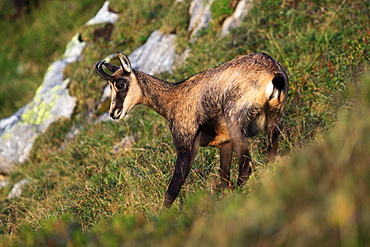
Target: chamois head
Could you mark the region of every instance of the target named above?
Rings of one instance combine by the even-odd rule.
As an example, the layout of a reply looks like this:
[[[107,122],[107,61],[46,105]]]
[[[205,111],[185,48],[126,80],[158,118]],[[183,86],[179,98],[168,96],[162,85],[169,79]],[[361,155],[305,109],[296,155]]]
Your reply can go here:
[[[111,118],[116,119],[123,119],[133,108],[136,105],[140,102],[141,98],[141,91],[139,86],[138,86],[136,77],[132,70],[130,62],[126,55],[118,51],[117,53],[121,66],[118,66],[108,63],[104,60],[97,63],[95,67],[97,74],[105,80],[107,80],[110,85],[112,95],[111,98],[111,103],[109,112]],[[103,64],[110,72],[114,73],[111,75],[107,74],[103,69]]]

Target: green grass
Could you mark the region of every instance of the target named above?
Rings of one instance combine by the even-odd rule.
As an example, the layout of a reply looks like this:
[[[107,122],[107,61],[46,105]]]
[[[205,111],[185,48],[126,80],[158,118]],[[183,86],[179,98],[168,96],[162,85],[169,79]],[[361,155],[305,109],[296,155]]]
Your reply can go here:
[[[213,22],[218,24],[221,25],[226,18],[232,15],[234,10],[231,7],[228,0],[217,0],[219,1],[214,1],[211,6],[211,10],[212,18]]]
[[[0,57],[3,82],[0,86],[1,117],[9,115],[31,98],[47,67],[53,60],[60,58],[69,39],[78,31],[89,44],[81,61],[66,66],[65,74],[71,79],[70,93],[77,98],[78,104],[71,120],[64,119],[52,124],[46,132],[37,139],[29,158],[11,178],[12,183],[27,177],[33,182],[26,187],[22,197],[10,200],[6,199],[10,186],[0,191],[0,243],[24,246],[57,245],[90,245],[94,246],[129,245],[171,246],[178,245],[196,246],[285,245],[365,246],[369,241],[366,231],[369,227],[369,158],[367,150],[370,124],[368,116],[370,95],[368,70],[369,50],[368,3],[364,1],[307,1],[303,2],[257,1],[240,28],[236,29],[227,37],[220,39],[220,26],[216,24],[202,34],[196,43],[190,44],[187,39],[187,2],[175,6],[171,0],[143,1],[110,1],[113,8],[120,13],[120,18],[113,31],[111,42],[93,38],[94,27],[82,27],[83,23],[93,16],[102,3],[86,1],[41,2],[40,7],[12,24],[7,23],[1,14],[1,33],[11,33],[3,44]],[[164,73],[157,76],[170,81],[179,81],[206,69],[220,65],[238,55],[254,52],[266,52],[278,60],[287,70],[291,82],[285,122],[279,149],[281,156],[274,164],[265,164],[264,135],[249,141],[256,170],[247,184],[233,191],[219,189],[218,167],[219,157],[216,149],[208,148],[201,149],[190,174],[171,211],[161,212],[163,195],[172,174],[175,153],[166,121],[153,111],[141,106],[136,108],[126,121],[97,123],[93,121],[100,106],[98,101],[105,85],[93,71],[94,63],[119,50],[128,54],[144,42],[154,29],[178,34],[178,52],[188,47],[192,49],[189,58],[172,73]],[[112,154],[112,147],[123,138],[130,135],[138,137],[134,147],[130,152]],[[226,1],[222,6],[212,5],[218,21],[230,14],[224,8]],[[16,74],[17,67],[32,64],[27,74]],[[72,129],[80,130],[74,139],[69,139],[66,134]],[[60,10],[61,15],[50,15],[60,8],[69,9],[67,16]],[[237,167],[233,166],[232,171],[234,181]],[[17,33],[14,27],[26,26]],[[38,43],[31,49],[26,49],[34,43]]]
[[[83,24],[88,20],[93,17],[104,1],[94,1],[84,0],[76,2],[74,1],[39,1],[39,6],[28,13],[14,20],[9,20],[12,10],[13,1],[7,0],[1,3],[2,14],[0,17],[0,37],[1,42],[0,53],[0,68],[2,81],[0,85],[0,106],[1,104],[0,118],[8,117],[21,107],[31,100],[36,90],[41,84],[43,76],[50,64],[57,59],[60,59],[68,42]]]

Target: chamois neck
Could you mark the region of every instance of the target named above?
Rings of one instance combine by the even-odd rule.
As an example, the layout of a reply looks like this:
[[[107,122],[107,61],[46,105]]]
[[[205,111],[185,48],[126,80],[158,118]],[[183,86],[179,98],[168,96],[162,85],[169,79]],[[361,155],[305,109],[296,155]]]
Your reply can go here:
[[[153,76],[147,74],[140,71],[135,70],[134,72],[136,76],[143,95],[142,104],[147,106],[151,108],[166,118],[167,117],[167,113],[166,109],[168,109],[168,105],[173,98],[176,93],[176,85],[157,78]]]

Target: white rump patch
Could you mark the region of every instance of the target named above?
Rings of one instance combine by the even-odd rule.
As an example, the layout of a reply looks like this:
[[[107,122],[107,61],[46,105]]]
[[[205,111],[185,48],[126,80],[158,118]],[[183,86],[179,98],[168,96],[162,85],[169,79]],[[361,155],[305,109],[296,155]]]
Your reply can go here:
[[[270,82],[267,86],[265,91],[267,99],[279,99],[279,90],[276,89],[274,92],[274,86],[272,82]]]
[[[267,86],[265,91],[266,95],[267,98],[269,99],[273,92],[274,86],[272,82],[272,80]]]

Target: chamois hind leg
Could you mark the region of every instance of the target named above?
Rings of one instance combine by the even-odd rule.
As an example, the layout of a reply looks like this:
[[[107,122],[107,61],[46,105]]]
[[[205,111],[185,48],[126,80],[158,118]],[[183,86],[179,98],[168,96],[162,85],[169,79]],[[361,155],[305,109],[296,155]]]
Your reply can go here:
[[[279,130],[277,126],[274,126],[270,128],[267,128],[268,137],[267,150],[267,155],[268,161],[273,161],[275,158],[277,154],[279,132]]]
[[[193,163],[199,148],[199,145],[195,139],[195,142],[191,148],[177,147],[177,158],[174,172],[171,181],[165,194],[165,198],[164,205],[165,208],[170,208],[174,200],[175,200],[179,193],[183,184],[184,184],[185,180],[188,175]]]
[[[230,178],[230,166],[232,158],[233,148],[232,143],[230,142],[221,147],[219,151],[220,151],[220,168],[219,172],[222,186],[225,188],[231,187],[232,186]]]
[[[231,138],[232,144],[237,156],[239,167],[239,174],[237,184],[239,186],[245,182],[249,177],[252,171],[252,167],[251,156],[248,148],[248,144],[246,138],[247,136],[241,124],[232,124],[236,122],[237,121],[230,121],[228,127],[229,125],[229,133]]]
[[[237,184],[238,186],[242,185],[245,181],[247,181],[249,177],[252,172],[252,167],[251,156],[248,148],[247,145],[244,145],[239,148],[235,148],[238,159],[239,167],[239,174]]]
[[[272,161],[274,160],[277,153],[278,144],[278,140],[282,126],[282,120],[281,122],[282,117],[277,114],[275,116],[271,116],[271,114],[267,119],[266,125],[267,141],[267,155],[268,161]]]

